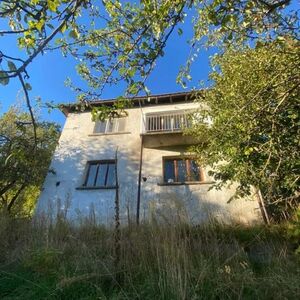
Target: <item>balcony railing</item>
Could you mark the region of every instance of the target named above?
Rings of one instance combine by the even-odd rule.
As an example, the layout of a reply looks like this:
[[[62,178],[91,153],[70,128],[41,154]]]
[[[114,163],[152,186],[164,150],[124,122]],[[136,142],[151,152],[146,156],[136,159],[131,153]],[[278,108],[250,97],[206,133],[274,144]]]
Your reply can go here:
[[[190,121],[188,117],[188,113],[180,111],[180,112],[169,113],[147,114],[145,117],[145,133],[164,132],[179,132],[183,130],[183,128],[190,127]]]

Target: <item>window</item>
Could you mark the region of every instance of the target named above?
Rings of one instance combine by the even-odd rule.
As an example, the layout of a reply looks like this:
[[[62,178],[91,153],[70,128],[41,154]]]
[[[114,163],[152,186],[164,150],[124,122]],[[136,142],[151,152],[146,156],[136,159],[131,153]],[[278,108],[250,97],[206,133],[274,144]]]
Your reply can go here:
[[[115,182],[115,170],[116,164],[115,160],[107,160],[103,161],[94,161],[88,162],[88,166],[86,176],[86,178],[83,186],[86,187],[96,188],[107,187],[115,187],[116,183]]]
[[[164,183],[177,183],[192,182],[203,181],[204,179],[200,168],[195,160],[190,158],[184,158],[180,157],[171,158],[167,157],[163,159],[163,163]]]
[[[115,118],[113,119],[108,119],[104,121],[98,121],[95,123],[94,132],[95,133],[101,133],[105,134],[108,133],[125,132],[126,122],[126,118]]]

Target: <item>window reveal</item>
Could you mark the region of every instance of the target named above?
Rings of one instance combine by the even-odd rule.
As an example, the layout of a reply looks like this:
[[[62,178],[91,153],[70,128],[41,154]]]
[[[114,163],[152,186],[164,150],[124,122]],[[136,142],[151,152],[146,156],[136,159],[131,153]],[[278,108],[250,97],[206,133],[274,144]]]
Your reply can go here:
[[[86,187],[114,187],[115,185],[115,162],[116,161],[112,160],[107,161],[102,161],[88,162],[88,166],[87,173],[84,185]]]
[[[204,180],[203,175],[200,168],[197,163],[194,159],[186,158],[164,158],[163,160],[164,176],[164,182],[166,183],[181,182],[189,182],[202,181]]]

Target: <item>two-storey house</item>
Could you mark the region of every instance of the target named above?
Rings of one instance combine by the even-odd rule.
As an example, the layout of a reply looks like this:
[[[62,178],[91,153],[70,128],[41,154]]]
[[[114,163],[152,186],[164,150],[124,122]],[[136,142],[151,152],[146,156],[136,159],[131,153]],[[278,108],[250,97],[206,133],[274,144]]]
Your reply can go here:
[[[213,217],[225,221],[234,220],[244,222],[251,222],[257,220],[259,214],[258,203],[254,196],[227,203],[234,192],[234,186],[220,190],[210,189],[214,182],[206,169],[199,165],[189,150],[190,145],[195,144],[194,137],[183,135],[182,129],[190,124],[187,114],[198,108],[198,104],[193,101],[190,93],[174,93],[147,97],[139,97],[132,100],[133,106],[127,110],[127,116],[101,122],[93,122],[88,109],[83,112],[77,111],[74,105],[63,105],[62,110],[66,116],[66,121],[50,167],[52,171],[48,173],[39,199],[37,213],[61,210],[71,219],[89,216],[92,213],[100,223],[109,225],[113,223],[116,192],[116,171],[117,175],[120,209],[120,218],[122,223],[155,219],[159,221],[173,222],[179,220],[186,222],[198,223]],[[115,100],[93,101],[92,106],[113,105]]]

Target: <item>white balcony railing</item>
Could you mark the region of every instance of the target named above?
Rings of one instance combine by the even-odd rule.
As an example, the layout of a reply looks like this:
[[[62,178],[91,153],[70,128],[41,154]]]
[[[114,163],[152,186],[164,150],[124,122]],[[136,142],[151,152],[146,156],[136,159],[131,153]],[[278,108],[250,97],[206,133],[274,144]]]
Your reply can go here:
[[[190,127],[190,120],[188,116],[188,112],[184,111],[178,111],[180,112],[164,113],[150,114],[146,114],[145,119],[145,133],[164,132],[179,132],[183,130],[183,128]]]

